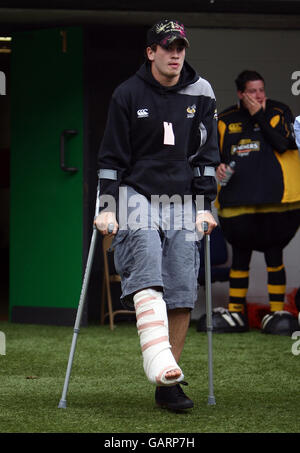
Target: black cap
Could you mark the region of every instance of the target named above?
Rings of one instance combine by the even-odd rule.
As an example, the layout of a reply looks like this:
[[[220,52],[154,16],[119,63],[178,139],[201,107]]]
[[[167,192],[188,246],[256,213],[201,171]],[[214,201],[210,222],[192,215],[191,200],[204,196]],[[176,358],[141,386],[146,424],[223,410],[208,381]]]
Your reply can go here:
[[[163,47],[166,48],[174,41],[179,39],[183,41],[186,47],[189,47],[189,42],[186,36],[185,28],[183,24],[176,20],[163,19],[155,24],[153,26],[147,33],[147,46],[151,46],[153,44],[158,44]]]

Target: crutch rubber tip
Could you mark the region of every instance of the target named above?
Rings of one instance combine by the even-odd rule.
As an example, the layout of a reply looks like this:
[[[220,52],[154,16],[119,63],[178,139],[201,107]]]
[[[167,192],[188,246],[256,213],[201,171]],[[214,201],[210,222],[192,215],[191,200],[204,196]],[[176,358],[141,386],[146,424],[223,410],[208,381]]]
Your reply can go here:
[[[216,404],[215,399],[213,396],[209,396],[208,399],[208,405],[215,405]]]
[[[60,400],[58,407],[59,408],[66,408],[67,407],[66,400],[62,400],[64,399]]]

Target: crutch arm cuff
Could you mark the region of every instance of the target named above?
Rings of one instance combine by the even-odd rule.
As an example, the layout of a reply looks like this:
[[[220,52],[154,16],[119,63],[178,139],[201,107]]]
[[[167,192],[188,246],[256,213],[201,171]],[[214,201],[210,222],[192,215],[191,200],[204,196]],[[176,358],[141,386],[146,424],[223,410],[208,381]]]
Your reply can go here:
[[[98,178],[101,179],[107,179],[116,181],[117,179],[117,170],[111,169],[99,169],[98,172]]]

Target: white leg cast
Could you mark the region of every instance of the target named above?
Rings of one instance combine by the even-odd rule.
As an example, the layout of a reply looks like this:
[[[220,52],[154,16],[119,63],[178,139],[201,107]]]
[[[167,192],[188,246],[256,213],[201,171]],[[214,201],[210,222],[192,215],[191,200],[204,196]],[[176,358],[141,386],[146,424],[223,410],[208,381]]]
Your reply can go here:
[[[156,385],[173,385],[182,380],[184,376],[171,351],[171,346],[169,342],[168,322],[166,305],[162,297],[162,293],[152,289],[145,289],[135,294],[133,299],[136,312],[137,326],[142,351],[144,370],[149,381]],[[173,379],[165,379],[166,372],[173,370],[179,370],[180,375]]]

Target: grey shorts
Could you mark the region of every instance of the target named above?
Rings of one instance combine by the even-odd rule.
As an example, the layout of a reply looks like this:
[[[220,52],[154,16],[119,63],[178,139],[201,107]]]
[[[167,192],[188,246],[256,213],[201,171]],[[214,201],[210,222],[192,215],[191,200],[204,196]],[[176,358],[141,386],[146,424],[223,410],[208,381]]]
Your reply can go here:
[[[195,232],[194,220],[195,216],[194,201],[188,200],[184,206],[180,203],[154,205],[144,196],[139,194],[130,187],[126,187],[126,197],[120,197],[119,202],[123,209],[123,214],[119,214],[119,230],[113,241],[115,267],[121,278],[122,293],[121,298],[124,305],[133,307],[133,293],[146,287],[162,287],[166,304],[168,309],[181,308],[194,308],[194,304],[197,299],[197,280],[200,262],[200,239]],[[190,212],[192,217],[186,221],[187,212]],[[127,206],[127,210],[123,208]]]

